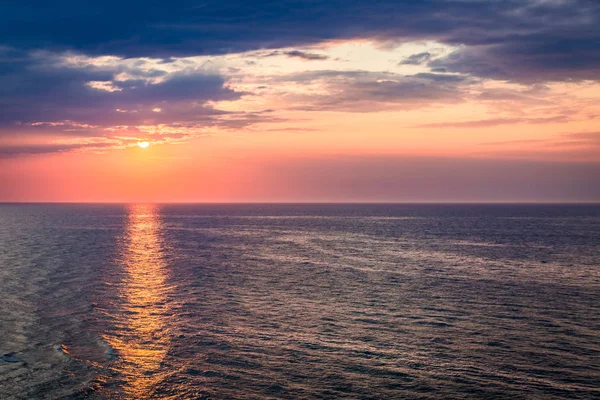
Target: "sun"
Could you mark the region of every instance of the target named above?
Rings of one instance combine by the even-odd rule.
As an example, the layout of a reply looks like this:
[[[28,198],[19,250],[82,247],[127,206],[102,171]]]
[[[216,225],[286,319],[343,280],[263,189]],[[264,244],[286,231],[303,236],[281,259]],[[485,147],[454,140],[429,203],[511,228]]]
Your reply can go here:
[[[147,141],[140,141],[142,142],[137,142],[137,144],[140,148],[144,149],[149,147],[150,143]]]

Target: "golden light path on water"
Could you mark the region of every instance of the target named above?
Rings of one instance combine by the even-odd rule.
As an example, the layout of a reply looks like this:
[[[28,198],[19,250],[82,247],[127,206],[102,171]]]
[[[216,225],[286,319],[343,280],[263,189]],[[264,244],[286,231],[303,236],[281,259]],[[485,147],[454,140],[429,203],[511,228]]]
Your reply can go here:
[[[122,254],[123,279],[119,295],[120,311],[115,315],[117,330],[105,335],[104,340],[119,354],[119,359],[111,370],[120,378],[124,397],[138,399],[151,398],[155,385],[164,378],[161,372],[161,363],[166,357],[171,341],[169,333],[167,291],[168,293],[166,265],[163,256],[163,245],[160,233],[161,223],[158,206],[153,205],[132,205],[129,210],[128,222]]]

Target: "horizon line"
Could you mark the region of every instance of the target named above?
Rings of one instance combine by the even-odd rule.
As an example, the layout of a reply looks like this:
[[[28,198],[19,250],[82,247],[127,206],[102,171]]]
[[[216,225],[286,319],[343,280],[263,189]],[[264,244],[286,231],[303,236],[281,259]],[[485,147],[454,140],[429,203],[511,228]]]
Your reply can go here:
[[[62,205],[116,205],[139,204],[174,205],[600,205],[600,200],[586,201],[530,201],[526,200],[506,201],[470,201],[465,201],[211,201],[114,201],[0,201],[0,205],[38,205],[49,204]]]

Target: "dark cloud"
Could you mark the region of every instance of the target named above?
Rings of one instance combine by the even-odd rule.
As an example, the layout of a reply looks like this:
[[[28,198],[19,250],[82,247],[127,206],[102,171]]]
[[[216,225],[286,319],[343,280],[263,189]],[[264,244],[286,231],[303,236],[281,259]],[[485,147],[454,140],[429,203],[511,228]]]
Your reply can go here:
[[[385,40],[435,40],[454,45],[465,45],[461,50],[443,60],[430,60],[432,66],[458,72],[467,72],[479,76],[524,81],[600,79],[600,3],[596,0],[380,0],[308,0],[286,1],[206,0],[200,3],[191,0],[118,2],[114,0],[93,3],[70,0],[58,2],[2,2],[0,6],[0,35],[7,46],[24,49],[74,50],[88,54],[114,54],[130,57],[147,56],[160,57],[166,60],[174,56],[205,54],[220,54],[251,49],[291,47],[329,40],[370,37]],[[408,62],[420,62],[422,58],[416,57]]]
[[[474,80],[472,78],[461,75],[444,74],[434,73],[420,73],[412,75],[406,77],[409,78],[415,78],[419,79],[433,82],[446,83],[456,83],[472,81]]]
[[[126,63],[120,62],[94,63],[87,59],[70,65],[67,61],[69,54],[29,53],[5,48],[0,50],[0,138],[10,138],[9,143],[32,143],[25,138],[56,137],[72,137],[69,143],[11,145],[0,142],[0,157],[63,152],[80,149],[95,150],[131,145],[140,137],[151,135],[154,142],[171,143],[201,134],[204,128],[241,129],[257,123],[283,121],[269,115],[269,110],[262,112],[224,111],[215,108],[208,102],[239,99],[244,93],[231,90],[222,76],[191,68],[170,73],[146,68],[144,60]],[[138,130],[135,126],[156,126],[149,133]]]
[[[431,54],[428,52],[421,52],[423,53],[414,54],[408,57],[399,63],[399,65],[420,65],[426,62],[431,58]]]
[[[166,80],[159,83],[147,83],[144,81],[133,81],[115,82],[115,86],[123,90],[112,92],[111,95],[117,105],[120,100],[126,102],[126,104],[136,103],[151,103],[175,101],[194,101],[201,102],[209,100],[231,100],[238,99],[242,93],[237,93],[230,89],[224,86],[225,81],[222,77],[215,75],[208,75],[203,72],[192,71],[192,72],[175,73],[170,75]]]
[[[126,69],[119,67],[102,67],[87,65],[79,67],[59,65],[54,60],[41,57],[23,57],[8,59],[0,64],[0,126],[38,122],[73,121],[82,124],[91,124],[104,126],[158,123],[170,123],[180,121],[204,121],[225,113],[206,106],[206,101],[237,100],[243,93],[233,91],[226,86],[224,78],[195,70],[173,73],[167,76],[161,71],[149,71]],[[116,75],[126,71],[137,78],[127,80],[115,80]],[[89,82],[99,82],[110,87],[112,91],[90,87]],[[152,82],[145,78],[162,77],[162,81]],[[160,108],[160,113],[152,110]]]
[[[465,73],[480,77],[512,81],[530,84],[551,81],[567,81],[600,80],[600,34],[597,38],[569,40],[556,39],[555,48],[548,47],[545,42],[554,40],[549,37],[528,38],[500,44],[482,45],[462,48],[446,57],[430,61],[428,66],[437,70]]]
[[[328,56],[320,54],[300,51],[298,50],[291,50],[293,51],[288,51],[284,52],[284,54],[290,57],[298,58],[310,61],[321,60],[325,60],[329,58]]]
[[[271,51],[267,53],[259,55],[259,57],[263,58],[276,56],[283,55],[292,58],[299,58],[308,61],[320,61],[329,59],[329,57],[325,55],[321,54],[308,52],[297,50],[283,51],[277,50],[275,51]]]

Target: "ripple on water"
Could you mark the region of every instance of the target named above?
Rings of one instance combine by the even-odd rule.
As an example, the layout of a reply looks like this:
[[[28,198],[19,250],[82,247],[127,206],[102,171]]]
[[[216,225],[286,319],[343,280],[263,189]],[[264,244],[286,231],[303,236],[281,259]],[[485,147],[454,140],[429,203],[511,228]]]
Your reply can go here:
[[[308,206],[80,206],[0,207],[0,397],[5,398],[346,398],[437,398],[600,398],[600,310],[598,266],[600,234],[586,218],[597,219],[600,208],[558,209],[506,208],[431,206],[339,206],[335,208]]]

